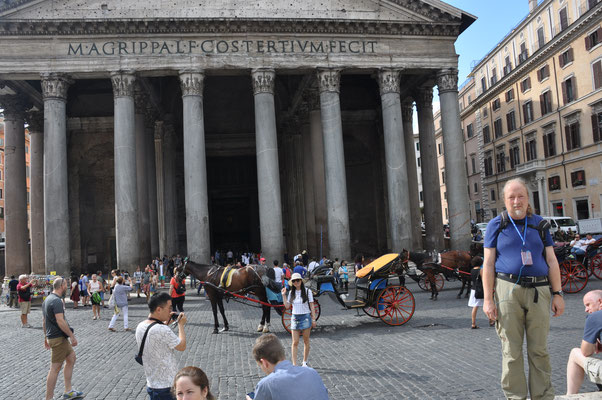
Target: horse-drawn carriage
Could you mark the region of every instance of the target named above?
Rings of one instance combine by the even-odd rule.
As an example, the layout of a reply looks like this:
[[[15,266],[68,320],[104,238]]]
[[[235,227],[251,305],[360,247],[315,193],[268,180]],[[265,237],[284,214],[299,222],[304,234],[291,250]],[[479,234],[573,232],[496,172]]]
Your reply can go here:
[[[599,239],[587,247],[584,255],[577,255],[571,254],[571,246],[567,243],[563,243],[555,246],[554,251],[560,265],[561,279],[563,291],[569,293],[576,293],[584,289],[588,282],[589,277],[593,275],[602,280],[602,239]]]

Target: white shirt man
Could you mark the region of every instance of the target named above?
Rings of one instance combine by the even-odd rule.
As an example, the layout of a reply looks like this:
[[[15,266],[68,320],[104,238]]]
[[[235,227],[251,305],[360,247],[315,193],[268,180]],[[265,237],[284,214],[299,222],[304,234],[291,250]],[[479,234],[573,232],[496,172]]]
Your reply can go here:
[[[318,268],[320,264],[314,260],[312,260],[309,264],[308,268],[308,272],[310,272],[311,273],[317,266]]]

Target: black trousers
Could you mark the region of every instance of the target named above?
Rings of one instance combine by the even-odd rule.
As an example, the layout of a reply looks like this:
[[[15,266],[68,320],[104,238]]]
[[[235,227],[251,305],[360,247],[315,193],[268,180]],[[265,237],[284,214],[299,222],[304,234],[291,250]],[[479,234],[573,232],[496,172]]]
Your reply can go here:
[[[175,312],[180,311],[178,312],[183,312],[183,305],[185,300],[185,296],[180,296],[182,297],[178,297],[172,298],[172,311]]]

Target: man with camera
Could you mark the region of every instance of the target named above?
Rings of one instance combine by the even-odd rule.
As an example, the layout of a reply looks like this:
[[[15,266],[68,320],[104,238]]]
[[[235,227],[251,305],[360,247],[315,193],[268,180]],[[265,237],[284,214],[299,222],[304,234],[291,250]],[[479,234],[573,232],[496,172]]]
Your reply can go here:
[[[183,312],[178,315],[172,312],[172,298],[165,291],[152,296],[148,304],[150,313],[147,319],[139,323],[136,330],[136,339],[139,348],[148,329],[148,332],[144,346],[142,358],[147,384],[147,391],[150,400],[175,400],[171,392],[171,387],[178,369],[175,357],[174,350],[182,351],[186,350],[186,338],[184,329],[187,319]],[[173,332],[168,325],[174,317],[178,327],[178,336]]]

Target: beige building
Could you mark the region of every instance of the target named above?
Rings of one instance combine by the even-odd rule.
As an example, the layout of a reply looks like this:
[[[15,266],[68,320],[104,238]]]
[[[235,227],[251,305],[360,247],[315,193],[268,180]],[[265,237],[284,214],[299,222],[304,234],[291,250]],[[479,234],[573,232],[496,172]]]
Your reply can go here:
[[[537,213],[543,215],[570,216],[576,219],[601,218],[602,188],[600,182],[602,175],[602,4],[597,0],[546,0],[537,5],[537,1],[530,1],[530,14],[473,68],[468,80],[459,90],[459,101],[465,144],[465,155],[469,186],[471,216],[476,221],[491,219],[504,209],[500,196],[503,185],[509,179],[520,176],[529,183],[531,190],[531,203]],[[445,217],[445,202],[442,210]]]

